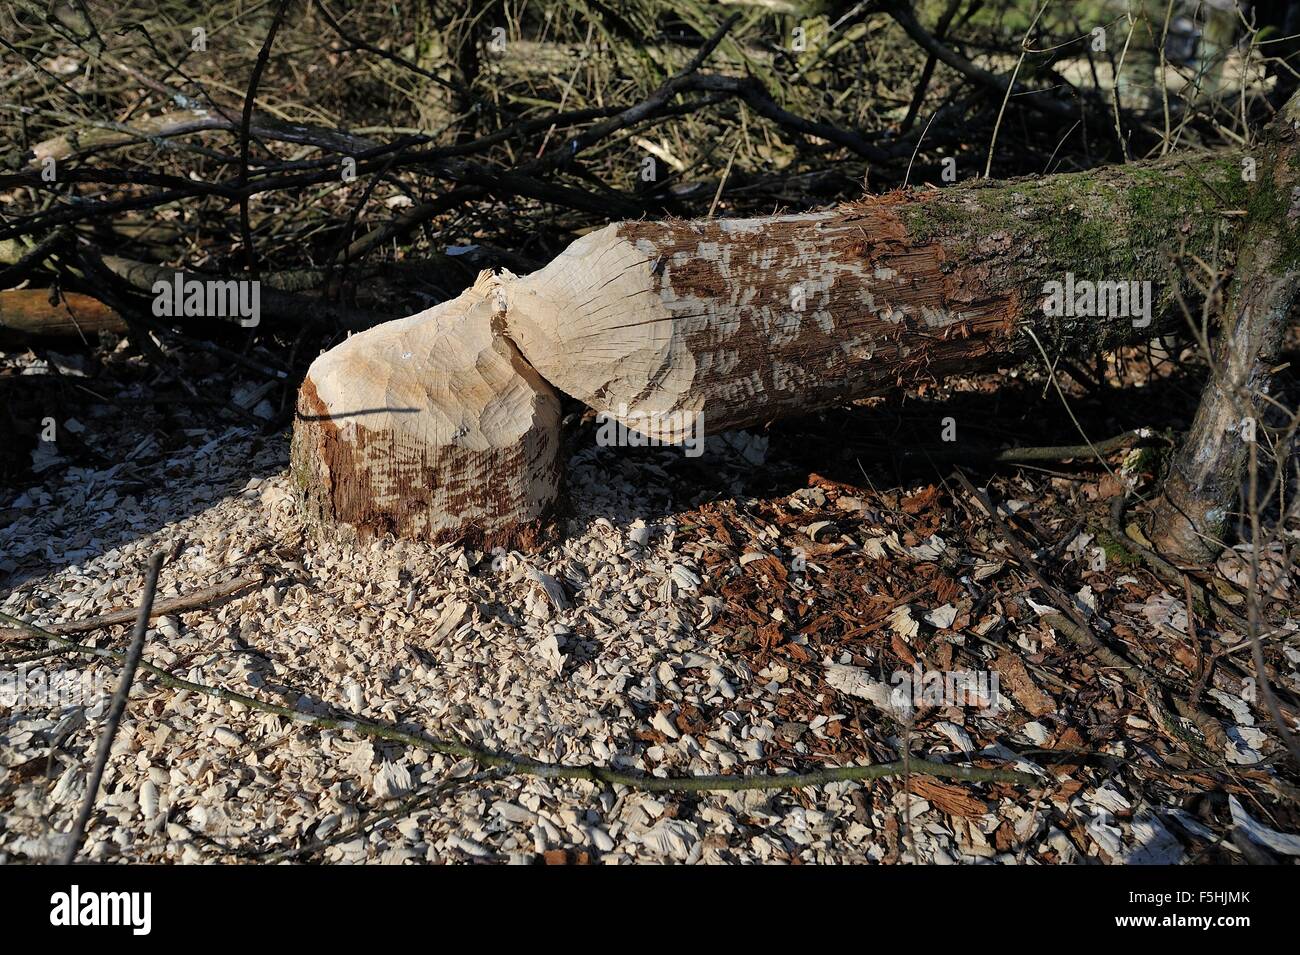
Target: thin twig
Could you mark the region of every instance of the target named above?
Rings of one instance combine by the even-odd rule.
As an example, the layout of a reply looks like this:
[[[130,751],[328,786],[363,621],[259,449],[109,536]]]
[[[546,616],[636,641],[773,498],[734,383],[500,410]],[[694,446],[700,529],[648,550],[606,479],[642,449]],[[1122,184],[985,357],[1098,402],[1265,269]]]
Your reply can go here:
[[[1042,576],[1028,551],[1006,524],[986,493],[976,488],[960,470],[955,470],[954,475],[968,493],[982,504],[998,531],[1010,546],[1017,559],[1052,602],[1090,638],[1097,643],[1091,628],[1074,604]]]
[[[88,780],[81,808],[69,835],[61,863],[68,866],[74,862],[95,803],[112,747],[142,655],[149,616],[157,586],[159,575],[165,556],[160,550],[151,557],[131,644],[126,654],[121,655],[123,667],[118,685],[110,704],[104,728],[101,733],[95,761]]]
[[[1137,21],[1130,11],[1126,15],[1129,22],[1129,30],[1118,63],[1114,69],[1112,92],[1113,111],[1115,131],[1121,150],[1121,157],[1126,164],[1129,160],[1129,151],[1127,143],[1123,135],[1121,119],[1120,85],[1122,72]]]
[[[245,248],[245,256],[250,277],[255,281],[258,277],[258,272],[252,237],[249,209],[249,196],[242,191],[248,182],[250,147],[250,129],[256,92],[276,34],[289,4],[289,0],[281,0],[270,26],[264,42],[259,52],[252,71],[243,107],[240,134],[240,163],[239,186],[241,193],[239,201],[241,232]]]
[[[1258,442],[1253,440],[1249,442],[1249,473],[1247,491],[1251,536],[1249,586],[1247,600],[1247,617],[1252,659],[1259,685],[1260,694],[1266,709],[1286,748],[1296,765],[1300,768],[1300,741],[1286,722],[1269,680],[1260,633],[1261,616],[1259,586],[1260,569],[1259,560],[1261,538],[1260,511],[1258,496]]]
[[[1021,51],[1015,67],[1006,86],[1006,90],[991,135],[984,173],[984,178],[988,179],[991,174],[991,169],[997,140],[1007,104],[1015,87],[1020,70],[1029,51],[1029,36],[1049,4],[1045,0],[1027,28],[1021,42]]]
[[[1057,461],[1073,458],[1094,458],[1101,459],[1104,455],[1136,443],[1151,436],[1147,429],[1136,429],[1099,441],[1083,445],[1030,447],[1010,448],[998,453],[993,459],[999,462],[1011,463],[1033,461]]]
[[[357,836],[373,831],[386,822],[405,817],[431,806],[442,796],[451,790],[473,783],[481,782],[498,775],[495,770],[486,770],[472,775],[444,779],[395,807],[363,821],[352,827],[326,837],[270,854],[256,851],[249,853],[234,851],[238,855],[251,855],[268,865],[315,853],[334,845],[351,840]]]
[[[258,572],[241,576],[228,581],[182,595],[157,602],[150,611],[150,620],[163,615],[194,609],[263,582],[266,578],[265,571]],[[81,633],[128,622],[137,616],[137,610],[123,609],[80,621],[73,621],[52,626],[52,631],[61,634]]]

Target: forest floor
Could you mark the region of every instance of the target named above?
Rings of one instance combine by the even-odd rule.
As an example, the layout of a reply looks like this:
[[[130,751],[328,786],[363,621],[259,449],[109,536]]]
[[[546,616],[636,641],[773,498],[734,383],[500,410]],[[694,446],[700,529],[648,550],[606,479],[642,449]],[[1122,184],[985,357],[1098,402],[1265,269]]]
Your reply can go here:
[[[140,359],[111,351],[95,360],[8,356],[0,374],[28,376],[45,407],[60,407],[58,442],[32,450],[31,467],[0,495],[0,610],[54,630],[137,604],[149,554],[166,551],[159,602],[257,572],[254,585],[153,621],[144,660],[179,677],[311,713],[356,718],[550,763],[607,765],[654,775],[778,773],[909,758],[1031,772],[1039,785],[952,782],[921,774],[765,792],[647,793],[626,787],[513,775],[411,746],[313,726],[139,675],[83,849],[90,861],[645,861],[1113,863],[1287,861],[1300,854],[1296,782],[1255,686],[1249,645],[1225,618],[1157,574],[1111,533],[1111,504],[1127,495],[1135,512],[1155,481],[1166,420],[1184,419],[1198,389],[1184,372],[1129,351],[1089,391],[1060,379],[1082,426],[1094,440],[1143,426],[1156,436],[1105,458],[992,465],[997,448],[1067,443],[1078,434],[1046,377],[1005,371],[715,439],[698,460],[673,449],[599,448],[579,424],[567,473],[566,536],[540,554],[492,553],[387,540],[354,547],[310,539],[297,516],[287,469],[288,435],[259,427],[277,411],[214,359],[184,355],[177,379],[154,375]],[[74,653],[49,654],[18,631],[0,631],[7,696],[0,694],[0,861],[53,858],[79,804],[119,664]],[[1300,644],[1291,529],[1263,560],[1269,677],[1292,721],[1300,710]],[[1193,578],[1243,614],[1247,553],[1242,545]],[[903,677],[930,688],[932,675],[971,674],[979,693],[898,696]],[[80,642],[124,649],[129,623],[79,632]],[[79,700],[37,692],[63,679],[84,690]],[[187,401],[181,378],[208,401]]]

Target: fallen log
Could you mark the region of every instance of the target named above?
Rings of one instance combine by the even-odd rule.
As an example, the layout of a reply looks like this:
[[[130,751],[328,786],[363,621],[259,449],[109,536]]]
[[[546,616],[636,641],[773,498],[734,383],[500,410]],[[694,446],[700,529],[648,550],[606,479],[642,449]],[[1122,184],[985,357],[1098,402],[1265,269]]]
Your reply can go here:
[[[293,456],[298,488],[314,525],[421,538],[534,539],[559,491],[554,386],[637,433],[672,442],[771,420],[1018,358],[1040,345],[1054,355],[1088,353],[1154,337],[1175,317],[1178,298],[1190,294],[1177,263],[1182,255],[1209,261],[1231,244],[1247,197],[1237,156],[1217,156],[998,183],[978,182],[941,190],[896,192],[816,213],[755,219],[618,223],[582,237],[540,271],[525,277],[484,274],[469,293],[423,314],[361,333],[316,359],[301,390]]]
[[[63,293],[52,303],[49,289],[13,289],[0,291],[0,344],[20,342],[32,336],[49,337],[79,337],[85,340],[95,339],[99,330],[120,334],[126,333],[126,324],[112,308],[92,297],[77,293]]]

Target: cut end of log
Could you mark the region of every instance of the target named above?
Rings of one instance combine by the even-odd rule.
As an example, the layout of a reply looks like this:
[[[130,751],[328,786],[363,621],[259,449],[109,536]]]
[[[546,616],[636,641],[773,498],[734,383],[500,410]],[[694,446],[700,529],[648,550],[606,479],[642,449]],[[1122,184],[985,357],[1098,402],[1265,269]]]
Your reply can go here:
[[[366,539],[387,534],[436,542],[456,539],[481,546],[536,547],[549,536],[550,515],[559,490],[559,402],[556,394],[500,332],[500,281],[485,271],[473,287],[455,299],[408,318],[390,322],[354,336],[315,360],[299,393],[292,454],[295,482],[308,522],[319,531]]]

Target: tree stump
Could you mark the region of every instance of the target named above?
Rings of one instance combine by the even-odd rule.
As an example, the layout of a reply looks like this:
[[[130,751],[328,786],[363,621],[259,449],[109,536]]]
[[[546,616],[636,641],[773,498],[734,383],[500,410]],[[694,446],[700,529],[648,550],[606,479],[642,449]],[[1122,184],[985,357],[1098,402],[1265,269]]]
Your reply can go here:
[[[323,529],[346,528],[363,537],[386,534],[429,540],[463,539],[480,545],[532,545],[541,535],[559,489],[559,400],[552,388],[525,362],[511,342],[499,333],[501,281],[484,271],[474,286],[457,298],[410,317],[386,323],[356,335],[315,359],[300,390],[292,451],[294,478],[310,524]]]

